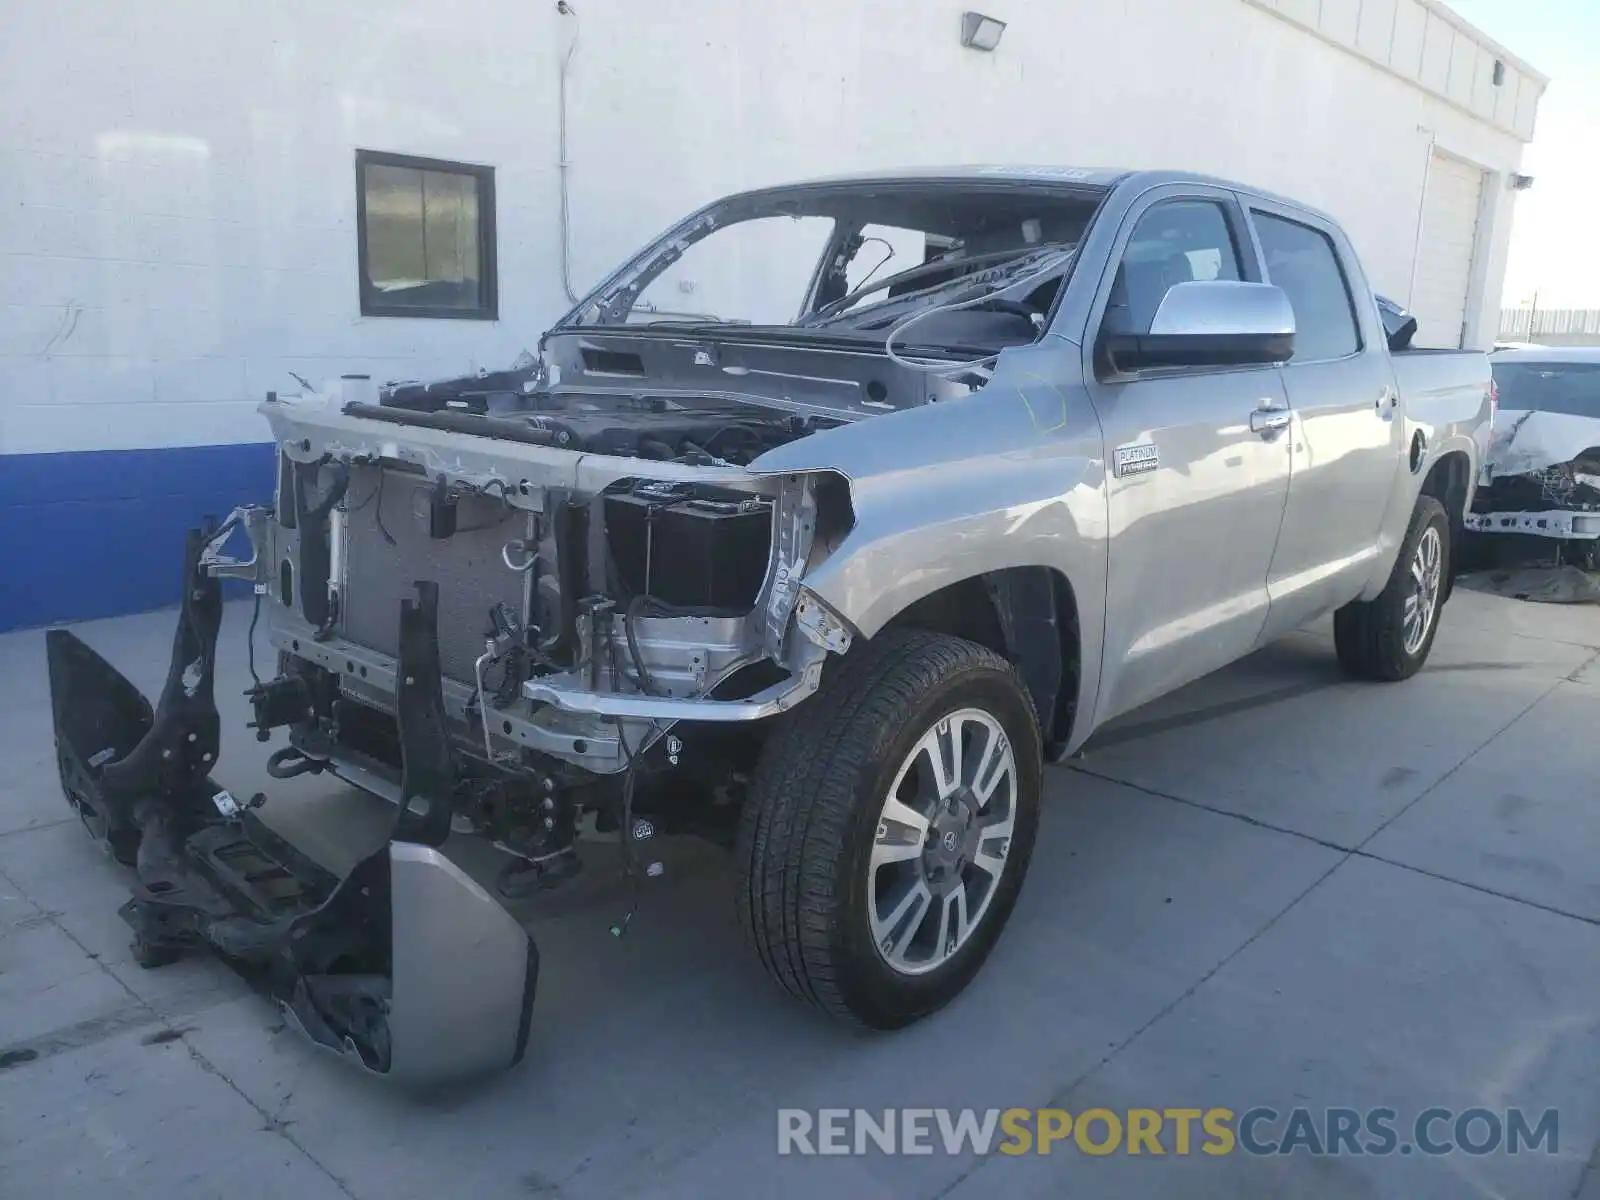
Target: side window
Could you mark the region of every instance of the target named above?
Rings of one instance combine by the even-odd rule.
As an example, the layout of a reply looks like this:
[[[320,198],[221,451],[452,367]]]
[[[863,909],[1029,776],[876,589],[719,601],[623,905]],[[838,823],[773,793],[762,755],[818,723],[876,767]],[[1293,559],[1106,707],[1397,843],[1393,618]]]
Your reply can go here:
[[[1148,334],[1154,316],[1168,289],[1178,282],[1241,279],[1240,257],[1222,205],[1209,201],[1178,200],[1157,204],[1141,217],[1128,244],[1114,280],[1104,320],[1105,330],[1120,334]]]
[[[1353,354],[1360,348],[1360,336],[1350,292],[1332,242],[1325,234],[1308,226],[1256,210],[1252,213],[1263,252],[1267,279],[1287,293],[1296,318],[1296,330],[1293,362],[1335,359]]]

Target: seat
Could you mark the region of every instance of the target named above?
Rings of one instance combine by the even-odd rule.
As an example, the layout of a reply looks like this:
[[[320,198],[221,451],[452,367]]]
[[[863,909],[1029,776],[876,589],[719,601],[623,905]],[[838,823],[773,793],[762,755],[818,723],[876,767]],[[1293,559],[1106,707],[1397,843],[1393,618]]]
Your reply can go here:
[[[1167,291],[1177,283],[1194,281],[1189,260],[1186,255],[1176,254],[1162,259],[1143,261],[1124,260],[1113,283],[1105,318],[1105,327],[1111,332],[1121,334],[1140,334],[1149,332],[1155,314]]]

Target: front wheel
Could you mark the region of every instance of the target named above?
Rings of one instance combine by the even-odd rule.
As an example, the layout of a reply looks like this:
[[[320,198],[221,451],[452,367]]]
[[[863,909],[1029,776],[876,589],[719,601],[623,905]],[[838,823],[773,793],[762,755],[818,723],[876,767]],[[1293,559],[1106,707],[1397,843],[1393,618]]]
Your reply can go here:
[[[1358,678],[1391,681],[1407,679],[1421,669],[1431,650],[1450,574],[1450,523],[1444,507],[1432,496],[1420,496],[1385,591],[1369,602],[1351,602],[1334,613],[1335,644],[1340,663],[1348,673]]]
[[[965,640],[923,631],[889,629],[858,648],[768,742],[742,816],[737,901],[741,920],[769,972],[792,993],[852,1022],[883,1030],[904,1026],[942,1007],[970,982],[994,946],[1018,896],[1035,840],[1042,775],[1042,742],[1031,702],[1010,664],[993,653]]]

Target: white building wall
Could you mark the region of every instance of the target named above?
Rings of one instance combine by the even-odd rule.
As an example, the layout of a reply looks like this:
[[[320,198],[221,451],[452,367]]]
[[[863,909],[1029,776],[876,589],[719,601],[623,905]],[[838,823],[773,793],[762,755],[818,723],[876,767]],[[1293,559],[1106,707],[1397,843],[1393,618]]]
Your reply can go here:
[[[53,5],[9,5],[0,68],[0,450],[7,454],[257,441],[264,431],[252,407],[266,389],[297,390],[289,371],[314,380],[356,369],[385,378],[439,375],[507,363],[565,307],[557,272],[556,65],[575,30],[570,119],[574,276],[580,289],[684,210],[731,189],[847,170],[940,162],[1009,161],[1192,168],[1243,179],[1329,209],[1346,223],[1380,291],[1407,299],[1424,171],[1431,143],[1495,172],[1478,296],[1484,337],[1492,336],[1512,210],[1504,176],[1516,168],[1542,80],[1512,61],[1501,89],[1483,83],[1498,48],[1476,41],[1429,0],[1135,0],[1116,5],[1034,0],[983,0],[1010,26],[997,53],[980,55],[958,45],[959,6],[921,0],[817,0],[798,6],[747,0],[581,0],[579,18],[541,2],[381,0],[253,5],[237,0],[167,0],[155,5],[63,0]],[[495,165],[497,171],[499,322],[361,318],[357,301],[354,151],[360,147]]]

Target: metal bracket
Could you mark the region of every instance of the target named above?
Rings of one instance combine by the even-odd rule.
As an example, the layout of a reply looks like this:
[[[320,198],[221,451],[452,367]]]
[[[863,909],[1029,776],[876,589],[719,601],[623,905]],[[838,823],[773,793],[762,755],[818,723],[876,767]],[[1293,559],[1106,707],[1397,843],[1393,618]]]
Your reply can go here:
[[[181,794],[190,790],[214,768],[220,745],[220,720],[214,697],[215,648],[222,617],[221,583],[199,569],[203,548],[215,538],[214,529],[191,530],[187,537],[183,574],[184,590],[167,677],[150,725],[134,748],[122,757],[104,764],[98,784],[107,795],[128,800],[153,793]]]
[[[401,802],[393,838],[434,847],[441,846],[450,834],[456,776],[447,731],[437,633],[438,587],[432,580],[415,582],[417,599],[401,601],[398,649],[396,711],[402,762]]]
[[[1600,512],[1568,511],[1552,511],[1468,513],[1463,524],[1469,531],[1491,533],[1515,533],[1552,538],[1589,539],[1600,538]]]
[[[778,658],[782,655],[791,612],[797,598],[806,560],[811,548],[817,505],[808,477],[796,475],[784,478],[775,505],[773,544],[767,579],[756,605],[756,612],[762,614],[761,645],[767,656]]]
[[[795,625],[806,638],[816,645],[832,653],[842,655],[848,651],[853,641],[853,634],[846,623],[812,592],[802,586],[794,613]]]
[[[272,510],[262,506],[251,505],[236,507],[216,530],[205,544],[200,555],[199,567],[207,576],[216,579],[230,578],[260,583],[259,569],[262,559],[262,549],[267,543],[267,524]],[[224,553],[224,546],[234,532],[244,530],[252,553],[248,560],[242,560]]]

